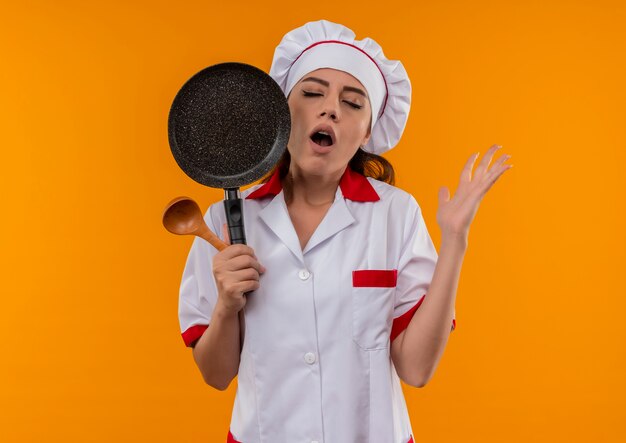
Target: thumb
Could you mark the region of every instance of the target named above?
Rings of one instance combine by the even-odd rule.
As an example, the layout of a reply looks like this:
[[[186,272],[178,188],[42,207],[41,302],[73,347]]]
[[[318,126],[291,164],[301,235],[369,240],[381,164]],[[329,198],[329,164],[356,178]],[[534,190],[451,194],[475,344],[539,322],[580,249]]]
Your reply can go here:
[[[449,191],[447,187],[444,186],[439,188],[438,196],[439,202],[440,205],[449,201],[450,197]]]
[[[227,223],[224,223],[222,226],[222,237],[223,241],[229,245],[231,244],[230,241],[228,228]]]

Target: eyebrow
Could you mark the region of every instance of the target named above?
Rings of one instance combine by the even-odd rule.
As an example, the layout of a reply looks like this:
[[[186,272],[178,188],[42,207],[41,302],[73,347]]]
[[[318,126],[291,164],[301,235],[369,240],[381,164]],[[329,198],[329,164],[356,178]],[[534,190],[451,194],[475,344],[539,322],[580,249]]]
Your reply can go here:
[[[323,85],[327,87],[330,85],[329,82],[319,78],[313,77],[308,77],[305,79],[301,81],[304,82],[306,81],[315,82]],[[346,91],[354,92],[362,95],[367,98],[367,96],[365,92],[361,89],[354,87],[348,86],[344,86],[343,90]]]

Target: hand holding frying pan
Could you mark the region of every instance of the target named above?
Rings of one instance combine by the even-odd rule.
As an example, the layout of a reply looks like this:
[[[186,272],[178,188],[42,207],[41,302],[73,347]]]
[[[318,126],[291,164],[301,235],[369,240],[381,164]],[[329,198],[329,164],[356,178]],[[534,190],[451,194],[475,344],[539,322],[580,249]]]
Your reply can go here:
[[[291,121],[287,99],[278,84],[265,72],[253,66],[240,63],[224,63],[211,66],[197,73],[186,82],[176,96],[169,113],[168,130],[170,148],[177,163],[186,174],[200,184],[225,190],[224,205],[231,244],[246,244],[243,216],[243,207],[238,187],[252,183],[262,177],[277,164],[286,148],[290,133]],[[195,204],[185,203],[181,210],[173,209],[175,223],[169,224],[172,220],[165,211],[163,222],[175,230],[169,232],[206,233],[202,228],[200,232],[192,220],[198,220]],[[243,346],[245,326],[243,312],[239,311],[241,342]],[[181,218],[187,222],[181,224]]]

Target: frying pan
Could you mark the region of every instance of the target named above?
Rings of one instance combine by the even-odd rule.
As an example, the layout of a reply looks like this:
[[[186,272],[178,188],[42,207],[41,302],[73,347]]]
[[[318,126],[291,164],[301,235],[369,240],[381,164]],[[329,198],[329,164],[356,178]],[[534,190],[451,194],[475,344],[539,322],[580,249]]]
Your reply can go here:
[[[177,94],[170,109],[168,121],[169,144],[173,155],[180,168],[191,178],[201,184],[215,188],[223,188],[225,192],[224,204],[231,244],[246,244],[242,205],[239,188],[260,179],[276,165],[286,148],[290,133],[291,125],[290,113],[286,97],[274,79],[260,69],[244,63],[229,62],[210,66],[193,75],[182,87]]]

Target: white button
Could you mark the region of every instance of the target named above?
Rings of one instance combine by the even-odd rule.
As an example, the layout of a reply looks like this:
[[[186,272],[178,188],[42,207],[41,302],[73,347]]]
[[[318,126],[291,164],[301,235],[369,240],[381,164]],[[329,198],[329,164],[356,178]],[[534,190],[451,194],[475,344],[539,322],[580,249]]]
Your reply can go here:
[[[316,357],[314,353],[309,353],[311,352],[304,354],[304,359],[306,363],[311,364],[312,364],[316,361]]]
[[[311,275],[309,271],[305,269],[298,271],[298,275],[301,280],[307,280],[310,276]]]
[[[315,441],[315,440],[310,443],[318,443],[318,441]]]

